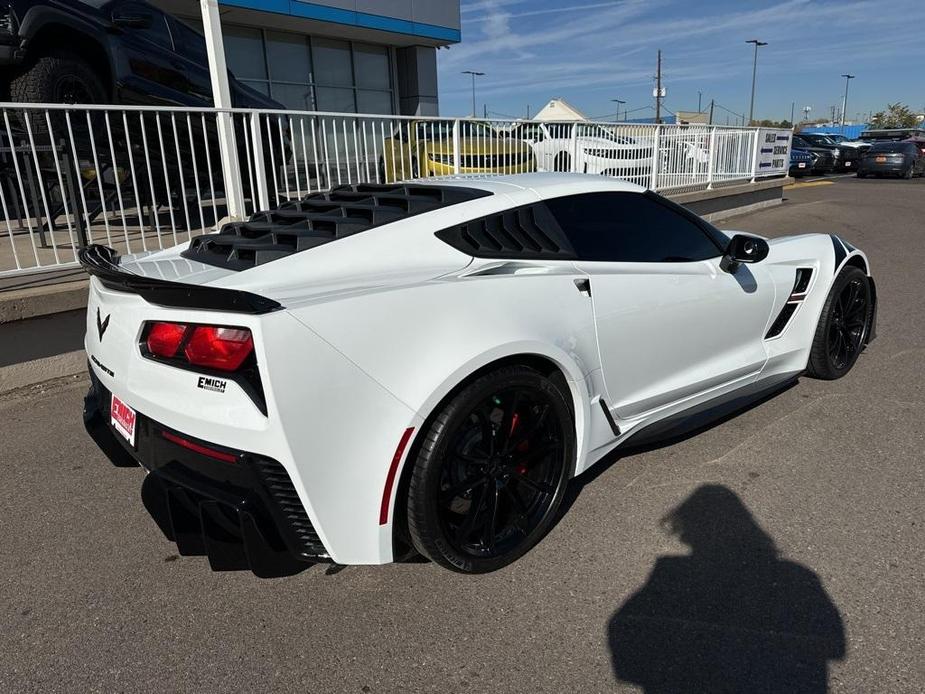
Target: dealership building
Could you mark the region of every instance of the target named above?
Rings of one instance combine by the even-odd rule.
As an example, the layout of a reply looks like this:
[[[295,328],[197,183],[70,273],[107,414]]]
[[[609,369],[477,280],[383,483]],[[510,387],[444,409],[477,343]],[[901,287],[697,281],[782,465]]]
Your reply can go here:
[[[460,0],[320,0],[311,3],[300,0],[219,0],[219,5],[227,65],[238,79],[291,109],[438,116],[436,51],[460,41]],[[158,6],[202,31],[199,3],[186,0],[151,0]]]

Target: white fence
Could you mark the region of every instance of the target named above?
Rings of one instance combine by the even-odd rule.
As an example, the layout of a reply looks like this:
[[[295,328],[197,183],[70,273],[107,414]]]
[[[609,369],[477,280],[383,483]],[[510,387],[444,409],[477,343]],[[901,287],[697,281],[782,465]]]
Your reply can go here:
[[[764,156],[766,135],[758,129],[724,127],[447,119],[311,112],[7,104],[0,104],[0,276],[75,265],[77,249],[89,243],[103,243],[128,253],[165,248],[215,230],[229,212],[244,217],[287,200],[346,184],[374,182],[386,183],[413,178],[471,173],[518,173],[553,170],[600,174],[625,179],[659,191],[678,192],[697,190],[786,173],[788,156]],[[233,129],[237,152],[227,168],[222,166],[218,132],[220,118]]]

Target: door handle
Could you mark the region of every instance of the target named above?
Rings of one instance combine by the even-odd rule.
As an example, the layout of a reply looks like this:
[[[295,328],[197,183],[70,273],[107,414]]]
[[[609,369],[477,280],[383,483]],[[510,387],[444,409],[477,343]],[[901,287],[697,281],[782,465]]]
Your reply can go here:
[[[591,297],[591,286],[589,278],[581,278],[576,280],[575,278],[574,283],[579,292],[586,295],[586,296]]]

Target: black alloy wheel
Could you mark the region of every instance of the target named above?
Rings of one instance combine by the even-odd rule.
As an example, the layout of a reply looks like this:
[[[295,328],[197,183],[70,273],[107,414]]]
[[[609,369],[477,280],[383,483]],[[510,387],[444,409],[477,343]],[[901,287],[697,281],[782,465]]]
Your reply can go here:
[[[430,427],[416,464],[409,489],[408,510],[409,533],[417,550],[447,568],[467,573],[481,573],[501,568],[524,554],[544,536],[553,523],[574,465],[575,447],[571,410],[562,390],[538,372],[525,367],[504,367],[474,381],[449,402]]]
[[[839,378],[850,371],[864,347],[872,316],[873,305],[869,280],[864,272],[857,267],[846,266],[837,277],[826,301],[815,336],[809,362],[809,373],[816,377],[829,380]]]

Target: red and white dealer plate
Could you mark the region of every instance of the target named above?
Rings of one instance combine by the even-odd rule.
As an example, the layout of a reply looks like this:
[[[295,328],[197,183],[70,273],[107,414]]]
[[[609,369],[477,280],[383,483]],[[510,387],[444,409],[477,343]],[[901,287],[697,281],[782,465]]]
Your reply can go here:
[[[112,394],[110,415],[113,428],[119,433],[134,447],[135,443],[135,436],[136,412],[130,407],[114,395]]]

